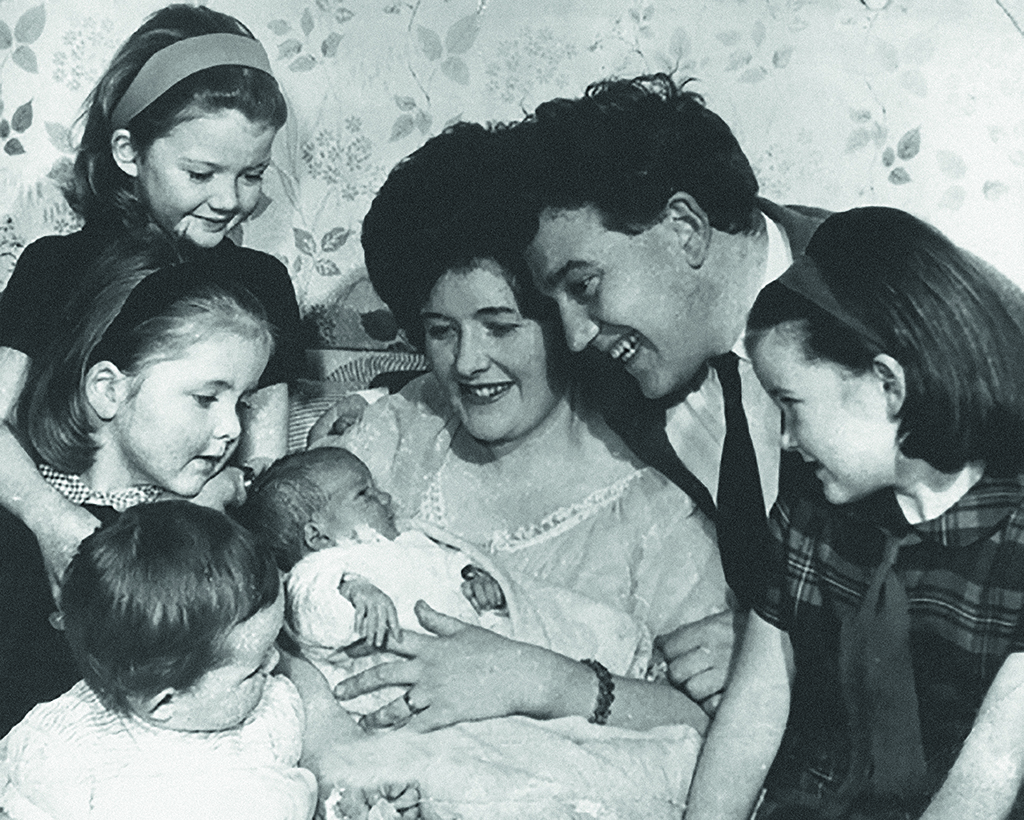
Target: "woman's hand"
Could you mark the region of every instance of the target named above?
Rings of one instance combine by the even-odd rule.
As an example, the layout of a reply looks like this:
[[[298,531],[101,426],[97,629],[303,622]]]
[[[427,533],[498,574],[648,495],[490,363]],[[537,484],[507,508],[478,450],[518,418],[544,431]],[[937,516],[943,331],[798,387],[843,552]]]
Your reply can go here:
[[[709,715],[713,715],[721,698],[729,672],[738,633],[745,621],[745,615],[728,610],[682,626],[656,640],[668,663],[668,677],[671,682],[704,708]]]
[[[426,731],[461,722],[517,714],[529,714],[544,718],[550,705],[552,685],[562,663],[577,666],[574,662],[539,647],[511,640],[437,612],[420,600],[416,606],[416,614],[422,626],[435,635],[424,635],[404,629],[401,642],[388,642],[388,649],[409,659],[378,665],[343,681],[334,689],[335,696],[343,700],[390,685],[410,686],[405,696],[364,717],[361,722],[365,728],[380,728],[408,724],[413,730]]]

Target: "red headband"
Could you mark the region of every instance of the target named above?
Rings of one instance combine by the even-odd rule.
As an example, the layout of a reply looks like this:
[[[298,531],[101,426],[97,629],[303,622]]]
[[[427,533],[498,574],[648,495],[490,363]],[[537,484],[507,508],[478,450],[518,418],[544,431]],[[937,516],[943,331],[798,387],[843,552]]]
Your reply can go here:
[[[237,34],[218,33],[190,37],[176,42],[153,54],[141,68],[113,110],[111,121],[113,129],[125,128],[134,117],[174,85],[189,76],[207,68],[224,65],[235,65],[253,68],[272,75],[269,59],[263,46],[253,38]]]

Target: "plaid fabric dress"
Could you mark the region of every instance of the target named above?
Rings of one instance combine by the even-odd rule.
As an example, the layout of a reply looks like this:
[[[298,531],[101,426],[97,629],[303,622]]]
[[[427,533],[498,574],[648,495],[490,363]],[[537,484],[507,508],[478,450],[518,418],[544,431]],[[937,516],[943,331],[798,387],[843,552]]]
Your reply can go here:
[[[891,490],[839,507],[826,502],[815,479],[802,477],[787,484],[771,517],[773,564],[756,608],[761,617],[789,634],[794,650],[796,672],[788,725],[776,760],[768,776],[766,805],[759,817],[774,816],[769,811],[778,801],[816,808],[844,779],[850,758],[849,727],[838,674],[840,623],[858,607],[891,538],[903,541],[894,570],[907,591],[910,619],[910,647],[929,782],[917,801],[901,806],[883,805],[864,810],[862,817],[915,817],[942,783],[971,728],[985,694],[1007,656],[1024,648],[1024,477],[999,479],[986,476],[940,517],[913,527],[906,522]],[[1024,816],[1017,805],[1012,817]]]

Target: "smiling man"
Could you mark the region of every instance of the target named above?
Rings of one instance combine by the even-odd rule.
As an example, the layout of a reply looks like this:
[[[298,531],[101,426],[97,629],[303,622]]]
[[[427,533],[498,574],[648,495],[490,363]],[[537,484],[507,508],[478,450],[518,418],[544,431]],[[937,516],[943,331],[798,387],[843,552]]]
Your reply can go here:
[[[607,418],[640,456],[674,480],[718,520],[720,545],[730,584],[743,598],[743,554],[729,553],[725,541],[756,531],[742,519],[762,521],[778,490],[780,416],[754,377],[741,340],[746,316],[760,289],[784,271],[826,214],[818,209],[780,207],[759,197],[756,177],[729,127],[696,95],[663,74],[594,83],[581,98],[549,100],[514,128],[514,160],[522,167],[528,215],[538,223],[525,255],[537,285],[557,302],[570,348],[595,369],[591,387],[603,400]],[[724,683],[727,640],[692,626],[665,644],[673,678],[679,684],[704,670],[696,696],[709,695],[708,687]],[[722,456],[726,448],[727,406],[737,396],[734,390],[723,392],[722,364],[730,360],[738,366],[743,411],[731,428],[748,427],[744,452],[755,452],[742,465]]]

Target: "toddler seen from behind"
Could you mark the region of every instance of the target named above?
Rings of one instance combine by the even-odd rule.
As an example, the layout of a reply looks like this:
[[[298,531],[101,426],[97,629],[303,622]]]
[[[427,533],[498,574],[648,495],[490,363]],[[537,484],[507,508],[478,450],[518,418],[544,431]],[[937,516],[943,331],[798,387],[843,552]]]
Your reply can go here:
[[[298,693],[289,679],[271,673],[280,657],[275,645],[283,620],[284,599],[278,570],[271,552],[225,514],[181,500],[138,505],[83,541],[67,572],[62,598],[66,634],[84,679],[56,700],[36,706],[7,736],[8,782],[0,804],[13,818],[175,818],[312,818],[318,789],[311,773],[298,767],[305,718]]]

